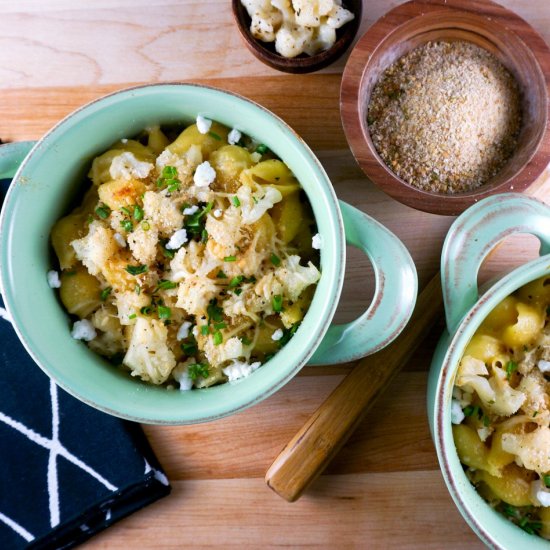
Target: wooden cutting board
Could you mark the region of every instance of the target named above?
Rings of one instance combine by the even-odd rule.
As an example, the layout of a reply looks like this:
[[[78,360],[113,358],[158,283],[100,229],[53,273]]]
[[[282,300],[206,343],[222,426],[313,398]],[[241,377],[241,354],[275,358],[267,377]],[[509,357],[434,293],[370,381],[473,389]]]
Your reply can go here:
[[[195,547],[254,548],[273,546],[330,548],[353,547],[388,548],[469,548],[482,546],[457,512],[445,488],[428,430],[425,401],[427,371],[439,327],[408,363],[325,473],[299,501],[290,505],[267,488],[262,477],[276,455],[341,380],[350,366],[309,367],[274,396],[241,414],[209,424],[186,427],[144,427],[172,483],[173,495],[129,517],[88,542],[88,548],[124,548]],[[4,0],[0,5],[0,138],[4,140],[36,139],[71,110],[106,93],[135,83],[167,81],[199,81],[247,95],[278,114],[299,132],[319,156],[340,197],[375,217],[402,238],[416,262],[421,287],[437,272],[442,241],[452,219],[414,211],[387,198],[365,178],[350,154],[341,128],[338,109],[339,84],[343,61],[314,76],[284,75],[262,65],[242,46],[226,0],[173,2],[157,0],[99,0],[93,3],[82,0]],[[351,320],[369,304],[373,282],[369,261],[350,249],[344,290],[336,320]],[[536,256],[536,239],[522,236],[511,239],[493,256],[483,272],[484,279]],[[525,18],[550,42],[550,3],[546,0],[501,0]],[[400,1],[392,0],[367,0],[364,9],[363,29]],[[550,178],[548,173],[539,182],[550,203]]]

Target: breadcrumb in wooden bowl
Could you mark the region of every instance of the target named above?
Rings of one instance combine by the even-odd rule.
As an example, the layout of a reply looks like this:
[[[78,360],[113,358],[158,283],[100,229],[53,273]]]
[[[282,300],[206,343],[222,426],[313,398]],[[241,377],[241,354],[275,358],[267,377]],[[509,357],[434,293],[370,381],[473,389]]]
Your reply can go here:
[[[532,185],[550,163],[549,102],[550,78],[550,50],[544,41],[529,24],[512,12],[489,0],[414,0],[392,10],[375,23],[358,42],[351,54],[343,75],[340,101],[342,121],[348,142],[358,163],[369,178],[385,192],[400,202],[417,209],[437,214],[456,215],[485,196],[508,191],[522,192]]]

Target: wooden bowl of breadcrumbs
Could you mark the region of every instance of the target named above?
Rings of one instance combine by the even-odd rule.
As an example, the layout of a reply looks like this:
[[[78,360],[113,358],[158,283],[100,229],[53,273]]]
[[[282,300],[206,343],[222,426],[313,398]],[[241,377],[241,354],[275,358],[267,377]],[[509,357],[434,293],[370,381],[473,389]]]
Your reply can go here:
[[[456,215],[486,196],[509,191],[522,192],[535,182],[550,162],[550,50],[538,33],[516,14],[489,0],[415,0],[396,7],[375,23],[357,43],[346,65],[342,80],[340,102],[342,121],[348,142],[357,161],[368,177],[387,194],[413,208],[437,214]]]

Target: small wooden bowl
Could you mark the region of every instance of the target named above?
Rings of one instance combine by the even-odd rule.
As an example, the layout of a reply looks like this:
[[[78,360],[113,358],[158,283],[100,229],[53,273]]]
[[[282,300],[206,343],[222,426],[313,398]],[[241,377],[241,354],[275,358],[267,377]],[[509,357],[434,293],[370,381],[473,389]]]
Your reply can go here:
[[[550,163],[550,50],[539,34],[519,16],[490,0],[413,0],[392,10],[376,22],[357,43],[346,64],[341,87],[340,104],[342,121],[348,142],[358,163],[369,178],[385,192],[400,202],[417,209],[437,214],[456,215],[486,196],[509,191],[521,192],[529,187]],[[471,42],[493,53],[516,78],[520,86],[523,99],[523,124],[517,149],[501,171],[483,186],[475,190],[453,195],[423,191],[407,183],[392,172],[379,156],[371,140],[366,119],[370,96],[374,86],[386,68],[409,51],[428,42],[462,40]]]
[[[344,6],[355,15],[354,19],[336,31],[337,38],[335,44],[329,49],[313,56],[302,54],[294,58],[285,58],[276,52],[273,43],[264,43],[253,37],[250,31],[251,18],[240,0],[232,0],[232,8],[234,17],[243,40],[254,56],[267,65],[277,70],[289,73],[300,74],[317,71],[331,64],[341,57],[351,44],[357,33],[361,22],[362,12],[362,0],[344,0]]]

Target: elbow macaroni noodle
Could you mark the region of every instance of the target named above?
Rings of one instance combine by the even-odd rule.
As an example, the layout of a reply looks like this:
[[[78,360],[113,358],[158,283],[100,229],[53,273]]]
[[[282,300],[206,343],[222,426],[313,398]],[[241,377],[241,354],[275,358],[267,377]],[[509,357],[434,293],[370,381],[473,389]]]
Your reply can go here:
[[[89,174],[92,184],[79,207],[56,223],[50,236],[61,267],[60,299],[69,313],[91,324],[96,333],[88,342],[89,347],[128,369],[132,375],[152,384],[179,384],[181,390],[207,386],[244,377],[267,361],[291,338],[309,307],[319,277],[319,253],[311,247],[315,225],[310,206],[292,172],[264,146],[240,135],[239,144],[228,144],[229,129],[214,121],[207,129],[191,124],[172,142],[159,127],[147,128],[137,139],[123,139],[94,159]]]
[[[548,375],[550,371],[550,278],[544,277],[526,285],[504,300],[489,314],[466,347],[456,375],[452,405],[453,435],[458,455],[466,470],[467,475],[478,491],[493,507],[526,531],[550,539],[550,404]]]

